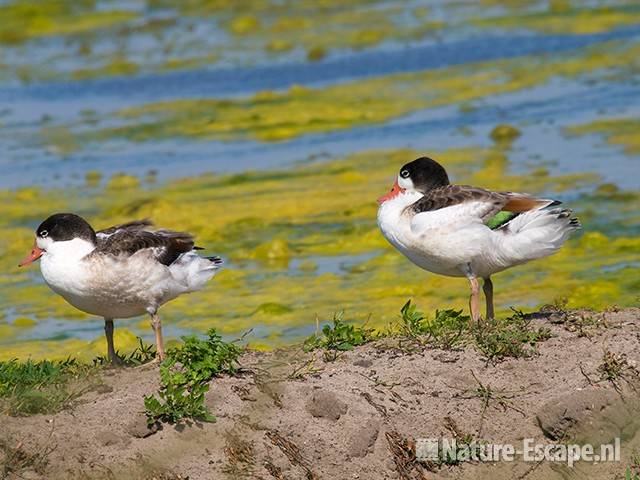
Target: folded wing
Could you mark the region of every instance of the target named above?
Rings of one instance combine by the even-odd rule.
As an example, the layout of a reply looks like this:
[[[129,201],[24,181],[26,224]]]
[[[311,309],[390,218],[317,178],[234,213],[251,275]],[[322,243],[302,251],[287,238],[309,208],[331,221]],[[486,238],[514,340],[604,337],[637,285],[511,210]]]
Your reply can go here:
[[[485,223],[495,228],[492,222],[495,216],[501,212],[510,212],[514,214],[535,210],[560,203],[553,200],[537,198],[526,194],[511,192],[495,192],[479,188],[463,185],[448,185],[430,191],[409,207],[410,211],[414,216],[411,223],[412,231],[418,231],[429,227],[433,228],[446,226],[467,225],[474,223]],[[501,222],[500,226],[505,224]]]
[[[150,231],[145,229],[153,224],[147,220],[141,220],[127,223],[96,232],[97,242],[96,254],[102,254],[118,256],[130,256],[140,251],[148,249],[159,263],[168,266],[172,264],[183,254],[195,249],[193,237],[188,233],[165,230]]]

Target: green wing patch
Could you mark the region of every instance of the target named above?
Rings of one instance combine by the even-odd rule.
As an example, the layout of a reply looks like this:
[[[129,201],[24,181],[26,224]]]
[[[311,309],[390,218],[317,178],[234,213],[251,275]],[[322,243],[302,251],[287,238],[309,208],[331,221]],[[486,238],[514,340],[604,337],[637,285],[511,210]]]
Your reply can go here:
[[[507,223],[520,214],[518,213],[505,211],[501,211],[487,221],[486,224],[491,230],[499,228]]]

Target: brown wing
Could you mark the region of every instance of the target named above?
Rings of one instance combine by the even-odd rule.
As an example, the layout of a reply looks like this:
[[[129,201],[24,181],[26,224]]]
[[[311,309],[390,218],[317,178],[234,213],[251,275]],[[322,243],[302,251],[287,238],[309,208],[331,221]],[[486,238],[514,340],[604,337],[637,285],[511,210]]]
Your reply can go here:
[[[145,249],[150,249],[157,261],[169,267],[181,254],[194,250],[194,241],[192,236],[187,233],[164,230],[152,232],[143,230],[144,226],[140,226],[136,228],[122,228],[109,235],[98,237],[98,244],[94,254],[102,254],[118,256],[123,255],[128,256]]]
[[[133,232],[146,229],[154,224],[148,219],[141,220],[137,220],[122,224],[113,226],[106,229],[100,230],[96,232],[96,236],[104,238],[110,236],[120,231],[126,231]]]
[[[486,203],[487,207],[486,215],[491,216],[500,211],[506,211],[518,213],[560,203],[547,199],[541,199],[522,194],[510,192],[495,192],[475,187],[464,185],[448,185],[428,191],[424,196],[409,207],[415,214],[424,212],[433,211],[452,206],[474,201]]]

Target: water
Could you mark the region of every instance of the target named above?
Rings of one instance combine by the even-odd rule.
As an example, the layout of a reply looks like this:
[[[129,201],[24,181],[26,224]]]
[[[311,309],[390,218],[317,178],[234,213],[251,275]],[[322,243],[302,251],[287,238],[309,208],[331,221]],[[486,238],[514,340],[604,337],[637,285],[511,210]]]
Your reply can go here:
[[[525,121],[552,120],[559,125],[587,121],[603,114],[636,115],[640,104],[640,87],[637,82],[594,84],[578,81],[555,81],[529,90],[488,98],[473,112],[460,112],[457,106],[424,110],[377,125],[306,136],[287,142],[267,144],[251,141],[234,142],[163,140],[138,144],[122,140],[95,143],[63,156],[41,145],[41,127],[77,121],[82,110],[92,110],[98,116],[123,108],[155,101],[194,97],[225,97],[251,94],[264,90],[283,90],[295,84],[319,87],[366,77],[432,69],[480,61],[511,58],[541,52],[561,52],[609,40],[637,40],[640,36],[640,26],[595,35],[485,35],[438,45],[419,45],[388,50],[383,48],[360,52],[316,63],[279,64],[244,68],[187,71],[157,75],[111,78],[88,81],[0,87],[4,127],[0,135],[0,149],[5,153],[0,160],[0,187],[35,185],[55,186],[81,183],[87,171],[98,170],[108,175],[122,171],[143,175],[153,168],[162,180],[206,172],[236,172],[248,169],[278,168],[324,152],[331,157],[360,150],[364,138],[373,148],[413,147],[438,150],[444,135],[447,146],[470,145],[487,139],[485,132],[498,122],[519,123]],[[609,180],[631,188],[631,162],[615,171],[602,168],[602,163],[585,158],[590,166]],[[557,152],[571,150],[577,142],[556,137],[549,142],[532,141],[530,146],[547,150],[535,152],[545,158],[558,157]],[[576,168],[574,155],[559,155],[559,168]],[[470,127],[477,133],[466,138],[454,135],[459,127]],[[54,119],[48,124],[42,124],[45,117]],[[615,148],[606,153],[615,156]]]

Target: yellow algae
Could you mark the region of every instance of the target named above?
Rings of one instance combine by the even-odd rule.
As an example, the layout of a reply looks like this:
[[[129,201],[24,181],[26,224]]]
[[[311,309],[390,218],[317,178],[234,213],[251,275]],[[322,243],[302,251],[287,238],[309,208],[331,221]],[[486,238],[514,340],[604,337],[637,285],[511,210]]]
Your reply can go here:
[[[27,317],[18,317],[13,321],[13,325],[17,327],[31,327],[36,326],[37,322],[31,318]]]
[[[254,31],[260,28],[260,20],[254,16],[250,15],[246,15],[235,18],[229,22],[228,26],[231,31],[235,34],[240,35],[244,35]]]
[[[112,190],[117,190],[134,189],[140,186],[140,180],[136,177],[129,175],[121,173],[113,176],[108,182],[105,189]]]
[[[0,42],[9,44],[23,42],[29,39],[47,36],[76,34],[89,32],[125,23],[137,17],[136,12],[115,10],[93,11],[81,7],[77,7],[71,2],[35,2],[17,1],[0,6]]]
[[[39,38],[53,35],[65,37],[65,50],[48,53],[42,63],[7,67],[9,73],[25,82],[52,79],[86,79],[114,75],[129,75],[142,72],[184,69],[206,66],[221,60],[233,60],[239,56],[254,55],[265,50],[274,55],[282,55],[295,48],[308,52],[311,60],[318,59],[333,49],[364,49],[388,40],[405,42],[424,37],[443,24],[425,20],[424,9],[416,9],[416,20],[408,24],[403,17],[413,14],[409,7],[380,0],[359,0],[346,5],[332,2],[281,2],[277,0],[254,0],[238,2],[181,2],[150,0],[142,13],[124,10],[111,10],[96,2],[76,2],[63,0],[56,2],[37,2],[15,1],[0,7],[0,43],[36,49]],[[222,27],[232,35],[214,43],[214,53],[210,43],[200,38],[193,38],[190,31],[195,23],[204,19],[207,25],[204,37]],[[136,44],[141,34],[154,36],[156,44],[145,50],[144,55],[127,58],[124,54],[137,49]],[[110,61],[110,54],[105,55],[99,43],[104,36],[117,39],[116,61]],[[77,54],[91,66],[78,68],[74,66]],[[169,18],[155,18],[157,8],[164,14],[172,14]]]
[[[6,67],[7,75],[25,82],[40,80],[83,79],[209,66],[219,61],[234,61],[248,56],[251,63],[265,51],[273,55],[286,55],[292,50],[306,51],[308,61],[316,61],[337,50],[371,48],[384,42],[409,43],[426,37],[446,27],[477,25],[490,28],[527,28],[553,33],[596,33],[638,23],[638,9],[633,6],[580,5],[574,7],[559,0],[550,3],[546,12],[533,12],[531,2],[497,2],[509,8],[507,14],[496,18],[480,5],[468,5],[472,15],[458,16],[457,6],[452,7],[444,22],[432,21],[429,16],[429,9],[409,2],[390,2],[382,0],[358,0],[347,5],[334,2],[282,2],[278,0],[208,1],[179,2],[164,0],[149,0],[142,12],[122,10],[115,6],[111,10],[98,2],[46,1],[29,2],[20,0],[0,6],[0,42],[13,47],[15,53],[22,54],[21,48],[37,49],[40,38],[55,35],[64,37],[64,51],[52,51],[40,62]],[[192,39],[191,30],[197,21],[208,24],[202,35],[217,34],[220,27],[231,34],[212,45],[200,38]],[[138,49],[136,43],[142,34],[153,35],[156,42],[141,55],[125,55]],[[116,61],[110,62],[113,51],[105,55],[99,43],[104,36],[117,40]],[[74,62],[79,54],[88,66],[77,68]],[[154,13],[169,14],[169,18],[157,18]]]
[[[612,299],[620,298],[620,288],[613,282],[600,281],[593,284],[580,285],[571,292],[567,298],[567,308],[584,308],[586,307],[600,310],[612,305]]]
[[[497,142],[509,142],[513,140],[521,135],[520,131],[516,128],[510,125],[506,124],[497,125],[491,132],[490,135],[493,140]]]
[[[623,146],[627,154],[634,155],[640,154],[640,120],[633,118],[615,118],[611,119],[600,120],[585,124],[568,128],[567,131],[573,134],[579,135],[590,134],[600,134],[604,136],[608,143]]]
[[[400,306],[410,297],[425,311],[446,308],[467,308],[468,286],[464,279],[447,278],[421,271],[386,243],[376,226],[377,197],[389,189],[401,165],[425,153],[444,163],[454,181],[503,190],[518,190],[536,194],[602,184],[598,178],[588,174],[551,177],[545,169],[513,174],[505,150],[476,147],[441,151],[419,151],[409,150],[365,151],[321,164],[306,164],[280,170],[229,175],[207,175],[173,181],[144,190],[132,186],[125,195],[106,196],[97,191],[82,192],[82,202],[93,207],[87,219],[98,228],[149,215],[160,227],[191,231],[206,254],[221,254],[227,264],[203,291],[179,297],[160,310],[165,325],[192,330],[215,328],[231,338],[254,327],[262,337],[247,339],[251,342],[274,345],[291,341],[281,336],[283,331],[305,331],[315,327],[316,315],[321,322],[328,320],[335,311],[345,309],[350,320],[363,321],[370,315],[369,325],[379,329],[396,320]],[[495,275],[497,309],[504,314],[510,306],[532,308],[565,297],[575,306],[611,304],[630,305],[637,301],[638,277],[630,265],[636,262],[640,241],[628,220],[638,214],[632,206],[639,193],[618,191],[609,195],[585,195],[570,204],[585,223],[585,232],[570,240],[557,255]],[[24,275],[17,283],[3,285],[0,307],[13,309],[18,317],[71,319],[101,323],[101,319],[81,314],[42,284]],[[65,340],[54,342],[12,342],[10,355],[21,357],[102,353],[103,341],[99,336],[93,343]],[[13,256],[25,255],[33,239],[32,227],[7,228],[19,244]],[[366,257],[353,266],[341,267],[333,257],[362,254]],[[36,190],[20,192],[28,205],[50,195]],[[36,222],[27,209],[14,213],[12,222]],[[131,328],[148,333],[148,320],[142,316]],[[329,273],[318,274],[314,268],[321,262],[330,264]],[[80,201],[80,195],[70,191],[65,201]],[[14,259],[0,255],[2,267]],[[598,227],[605,216],[607,231]],[[7,204],[17,203],[12,196],[6,196]]]
[[[98,185],[102,179],[102,174],[98,171],[88,171],[85,175],[85,184],[89,187],[94,187]]]
[[[86,68],[74,70],[71,75],[74,79],[80,80],[103,77],[104,76],[112,76],[131,75],[136,74],[139,70],[139,66],[134,62],[128,60],[122,57],[116,56],[100,67],[94,68]]]
[[[415,25],[408,25],[397,19],[404,10],[403,6],[376,2],[361,2],[367,4],[361,8],[307,4],[288,4],[286,10],[264,1],[262,5],[254,4],[251,15],[245,13],[222,23],[235,35],[242,36],[244,41],[242,45],[246,48],[248,39],[250,45],[266,45],[267,49],[275,45],[284,45],[289,49],[297,46],[307,49],[309,60],[316,60],[324,56],[327,50],[341,48],[362,49],[376,45],[386,40],[394,40],[401,41],[419,38],[431,31],[442,26],[440,22],[419,22]],[[375,8],[371,8],[373,3],[379,3]]]
[[[294,48],[293,43],[285,40],[274,39],[267,44],[266,49],[270,52],[275,52],[275,53],[288,51]]]
[[[38,360],[46,359],[53,360],[64,360],[68,358],[76,358],[81,361],[90,362],[97,357],[106,355],[106,341],[103,334],[88,342],[76,339],[54,340],[39,340],[19,341],[8,344],[3,344],[0,350],[0,361],[10,360],[14,358]],[[117,346],[118,351],[122,354],[130,353],[139,346],[137,337],[125,328],[116,328],[114,335],[114,341]]]
[[[267,302],[269,303],[264,303],[258,306],[254,314],[278,315],[282,315],[286,313],[289,313],[293,311],[293,309],[287,306],[280,303],[274,302]]]
[[[306,261],[302,261],[298,266],[298,269],[305,272],[313,272],[317,270],[318,266],[316,262],[309,260],[304,260]]]
[[[542,84],[557,76],[570,78],[615,68],[632,69],[639,67],[640,44],[605,43],[596,47],[577,51],[572,55],[563,54],[530,56],[522,58],[484,62],[413,73],[405,73],[365,79],[330,86],[322,89],[295,87],[286,92],[266,92],[246,98],[230,99],[198,98],[159,102],[123,109],[117,112],[117,116],[136,123],[86,133],[81,136],[91,141],[114,137],[124,137],[134,141],[145,141],[173,137],[186,137],[224,140],[250,138],[266,141],[280,141],[306,134],[344,129],[386,121],[417,110],[472,101],[492,95],[514,92]]]
[[[9,338],[13,336],[17,333],[15,327],[11,325],[0,323],[0,339],[5,339]],[[3,348],[0,348],[0,353],[2,349]]]
[[[325,48],[321,46],[313,46],[308,49],[307,54],[307,60],[312,61],[317,61],[321,60],[325,57],[327,53]]]
[[[603,32],[625,26],[638,24],[640,20],[640,12],[637,8],[613,7],[599,7],[587,9],[579,8],[560,8],[556,7],[541,13],[518,14],[495,18],[485,18],[477,20],[473,23],[481,26],[494,28],[499,27],[513,29],[520,29],[524,28],[536,30],[544,33],[579,34],[590,34]]]
[[[292,255],[291,249],[287,241],[281,238],[277,238],[262,244],[255,248],[251,256],[253,258],[263,260],[288,260]]]

